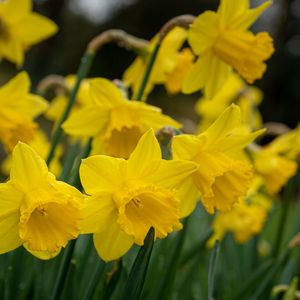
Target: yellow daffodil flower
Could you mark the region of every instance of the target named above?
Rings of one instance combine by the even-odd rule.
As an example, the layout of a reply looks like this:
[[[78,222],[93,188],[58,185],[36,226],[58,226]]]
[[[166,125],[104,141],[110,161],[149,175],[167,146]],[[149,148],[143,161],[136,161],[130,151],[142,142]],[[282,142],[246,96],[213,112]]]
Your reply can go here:
[[[155,130],[168,125],[179,129],[181,125],[169,117],[162,114],[159,108],[137,101],[130,101],[124,98],[120,90],[114,84],[107,80],[98,78],[90,81],[92,103],[81,110],[73,113],[67,121],[63,125],[64,130],[70,135],[79,137],[94,136],[93,147],[92,154],[106,154],[111,156],[127,158],[135,147],[140,137],[151,127]]]
[[[8,182],[0,184],[0,254],[10,251],[22,245],[31,253],[41,259],[49,259],[57,255],[62,247],[66,246],[69,240],[77,238],[80,231],[80,209],[81,193],[71,186],[63,182],[57,181],[52,173],[48,172],[46,164],[36,153],[34,150],[24,143],[19,142],[13,152],[13,163]]]
[[[68,95],[63,94],[59,94],[52,100],[48,110],[47,110],[45,114],[46,118],[55,122],[60,119],[66,107],[68,99]],[[76,102],[72,108],[71,115],[74,111],[78,111],[87,105],[91,102],[89,81],[90,80],[86,79],[81,82],[76,98]],[[65,79],[66,84],[70,90],[75,86],[76,76],[72,75],[68,75]]]
[[[216,95],[211,99],[203,97],[196,103],[196,111],[200,117],[199,132],[207,129],[230,104],[234,103],[241,108],[242,120],[245,125],[254,130],[258,129],[262,127],[262,116],[257,108],[262,100],[262,92],[258,88],[249,86],[236,74],[232,74]]]
[[[257,147],[250,149],[254,167],[256,172],[262,179],[264,183],[269,194],[274,194],[278,193],[291,177],[292,177],[296,174],[298,166],[296,162],[292,160],[286,158],[278,153],[274,152],[271,145],[266,146],[261,148]]]
[[[5,58],[10,61],[17,64],[19,66],[23,65],[24,59],[24,52],[31,46],[51,36],[57,32],[57,28],[56,24],[47,18],[32,11],[32,0],[8,0],[0,2],[0,58]]]
[[[34,139],[29,142],[28,145],[35,150],[38,154],[38,155],[44,159],[46,159],[49,153],[50,148],[50,144],[45,133],[41,130],[40,129],[35,132]],[[62,149],[59,145],[56,150],[55,155],[53,159],[50,164],[49,169],[55,176],[59,176],[61,171],[61,167],[60,158],[62,155]],[[10,155],[6,157],[6,159],[2,162],[1,167],[1,171],[4,175],[8,176],[9,175],[12,164],[12,156]]]
[[[188,73],[192,67],[194,59],[194,56],[189,48],[184,48],[181,52],[177,53],[178,58],[177,63],[175,67],[172,71],[167,73],[166,76],[165,87],[168,93],[172,94],[176,94],[180,92],[181,92],[183,84],[184,81]]]
[[[83,208],[83,220],[82,227],[83,233],[94,233],[94,244],[101,258],[107,261],[119,258],[127,252],[134,243],[142,245],[149,229],[155,228],[155,238],[163,238],[176,229],[180,229],[182,225],[179,220],[179,199],[176,194],[175,186],[187,176],[197,169],[196,164],[184,161],[169,161],[161,159],[161,152],[159,144],[155,137],[154,132],[150,129],[141,138],[128,160],[101,155],[92,156],[84,160],[80,168],[80,175],[82,184],[88,196]]]
[[[232,211],[220,213],[215,217],[212,226],[214,232],[208,242],[208,246],[211,247],[213,246],[216,240],[220,240],[224,237],[227,232],[232,232],[236,241],[242,244],[246,242],[254,235],[260,233],[264,226],[267,215],[267,211],[262,206],[255,204],[249,204],[245,201],[242,201],[233,205]]]
[[[274,153],[277,153],[291,160],[299,161],[300,155],[300,125],[298,125],[298,127],[293,130],[290,131],[275,138],[268,146],[268,150]]]
[[[9,151],[11,151],[18,141],[28,142],[33,140],[35,131],[38,126],[33,120],[36,117],[45,111],[48,106],[47,101],[41,97],[30,93],[30,79],[26,72],[21,72],[7,83],[0,88],[0,141],[6,146]]]
[[[178,27],[169,32],[163,41],[160,48],[152,70],[143,96],[146,97],[151,91],[156,84],[164,84],[175,70],[178,65],[182,65],[182,61],[190,61],[189,54],[185,54],[179,55],[179,51],[187,36],[186,30]],[[150,42],[149,48],[144,51],[143,56],[138,56],[125,72],[123,77],[124,83],[133,89],[133,99],[137,93],[143,79],[148,62],[157,40],[157,35]],[[183,65],[180,69],[184,69]]]
[[[188,40],[195,54],[199,57],[185,80],[183,87],[183,92],[187,93],[191,93],[200,89],[204,89],[205,97],[212,98],[223,85],[233,69],[237,71],[248,83],[252,83],[257,79],[261,78],[266,69],[264,61],[268,59],[274,51],[272,38],[265,32],[254,34],[248,29],[256,20],[259,16],[271,3],[271,1],[267,1],[253,10],[249,8],[249,0],[241,0],[237,1],[227,0],[222,0],[217,12],[207,11],[196,18],[189,31]]]
[[[174,159],[182,159],[196,162],[199,167],[197,171],[189,177],[183,185],[186,189],[181,189],[182,197],[186,201],[182,202],[181,212],[184,217],[192,212],[196,204],[197,197],[200,191],[201,200],[204,206],[209,213],[214,213],[215,208],[221,211],[227,211],[231,209],[232,205],[242,197],[246,195],[251,182],[252,173],[251,166],[247,163],[236,158],[236,154],[263,132],[262,130],[251,133],[242,125],[240,108],[235,105],[230,105],[220,116],[206,131],[197,136],[185,134],[174,137],[172,145]]]

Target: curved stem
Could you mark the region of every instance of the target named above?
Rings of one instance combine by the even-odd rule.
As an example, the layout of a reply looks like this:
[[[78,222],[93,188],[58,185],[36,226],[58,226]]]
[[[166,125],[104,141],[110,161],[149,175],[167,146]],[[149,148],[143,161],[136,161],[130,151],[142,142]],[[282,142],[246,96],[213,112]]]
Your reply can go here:
[[[158,38],[153,50],[151,54],[148,62],[146,68],[142,81],[137,93],[134,98],[136,99],[134,100],[142,100],[144,92],[151,74],[152,69],[158,53],[162,42],[166,36],[173,28],[177,27],[188,28],[193,21],[194,21],[195,17],[191,15],[182,15],[177,17],[176,17],[167,22],[161,29],[158,34]]]
[[[95,56],[95,53],[90,51],[86,51],[81,61],[81,63],[79,69],[77,73],[77,79],[74,87],[71,92],[67,105],[67,106],[63,114],[59,120],[57,124],[56,129],[54,132],[53,136],[50,150],[46,161],[48,166],[52,160],[57,146],[62,136],[63,131],[61,126],[62,124],[67,118],[75,102],[77,93],[79,89],[81,82],[87,75],[90,69],[92,63]]]

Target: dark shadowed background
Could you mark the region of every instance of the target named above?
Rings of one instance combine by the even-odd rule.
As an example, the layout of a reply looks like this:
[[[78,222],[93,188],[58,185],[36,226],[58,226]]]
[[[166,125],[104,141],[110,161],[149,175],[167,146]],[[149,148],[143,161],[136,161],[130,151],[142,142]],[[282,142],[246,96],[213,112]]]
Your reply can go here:
[[[175,16],[187,13],[197,15],[208,9],[216,10],[219,1],[207,0],[35,0],[35,11],[47,16],[56,22],[60,29],[56,36],[33,47],[27,54],[24,69],[28,71],[33,81],[33,88],[41,78],[49,74],[57,74],[66,75],[76,72],[81,57],[89,40],[102,31],[113,28],[123,29],[129,33],[145,39],[150,39],[166,21]],[[300,0],[274,0],[272,5],[255,24],[254,31],[269,31],[275,40],[276,52],[268,63],[268,69],[263,79],[254,83],[264,91],[265,99],[261,107],[265,121],[275,121],[284,122],[295,128],[299,120],[300,108]],[[124,71],[134,59],[134,54],[119,48],[115,45],[107,45],[99,53],[91,71],[90,77],[100,76],[112,79],[121,77]],[[157,87],[150,96],[150,102],[162,107],[165,111],[182,120],[183,115],[186,119],[185,124],[192,129],[198,119],[193,110],[193,103],[200,95],[187,96],[181,95],[173,97],[167,95],[162,87]],[[0,68],[1,82],[5,81],[18,71],[12,64],[3,61]],[[256,6],[263,1],[252,1],[252,5]],[[186,122],[189,117],[193,122]]]

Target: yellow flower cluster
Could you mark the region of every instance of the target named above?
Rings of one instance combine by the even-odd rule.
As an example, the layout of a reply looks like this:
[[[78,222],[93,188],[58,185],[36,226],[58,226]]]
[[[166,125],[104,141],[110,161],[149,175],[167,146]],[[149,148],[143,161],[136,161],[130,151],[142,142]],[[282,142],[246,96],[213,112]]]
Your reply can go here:
[[[154,228],[156,238],[165,238],[171,233],[182,228],[181,219],[190,215],[199,201],[208,213],[212,214],[218,211],[212,226],[214,232],[208,244],[223,238],[227,231],[233,232],[237,241],[242,243],[261,231],[271,206],[269,196],[277,194],[291,177],[296,173],[300,150],[300,132],[299,128],[277,138],[265,146],[254,145],[254,140],[265,132],[258,106],[262,99],[262,94],[257,88],[247,85],[241,77],[250,83],[261,77],[266,68],[265,61],[273,54],[272,38],[266,33],[253,34],[248,29],[269,5],[269,1],[254,9],[249,8],[249,0],[222,0],[217,12],[207,11],[197,17],[189,29],[175,28],[168,33],[162,43],[147,84],[144,98],[148,95],[156,84],[164,84],[168,93],[190,93],[201,89],[205,92],[195,108],[200,116],[199,134],[180,134],[173,137],[168,148],[173,156],[171,160],[163,159],[161,146],[155,136],[155,131],[167,126],[180,133],[181,124],[163,113],[159,108],[134,99],[158,37],[153,38],[124,74],[124,84],[132,89],[133,96],[128,99],[114,83],[104,78],[85,79],[81,86],[71,113],[62,125],[64,132],[72,137],[83,139],[92,138],[91,155],[81,162],[79,173],[84,193],[64,182],[55,180],[61,169],[59,158],[63,152],[59,148],[49,167],[45,163],[49,150],[50,144],[34,119],[42,114],[60,126],[58,121],[65,110],[68,95],[57,95],[50,105],[41,97],[30,93],[30,79],[26,72],[22,72],[0,88],[0,140],[13,157],[7,158],[2,166],[3,174],[10,174],[8,180],[0,185],[0,254],[10,251],[22,245],[31,253],[41,259],[48,259],[56,256],[69,240],[75,239],[81,234],[93,234],[95,246],[102,260],[109,261],[121,257],[135,244],[141,246],[150,228]],[[51,35],[56,31],[56,27],[50,20],[31,12],[31,0],[10,0],[0,4],[0,55],[19,65],[23,63],[24,51],[31,45]],[[69,89],[73,88],[76,77],[68,76],[66,80]],[[186,38],[191,48],[183,48]],[[194,64],[194,54],[199,56]]]

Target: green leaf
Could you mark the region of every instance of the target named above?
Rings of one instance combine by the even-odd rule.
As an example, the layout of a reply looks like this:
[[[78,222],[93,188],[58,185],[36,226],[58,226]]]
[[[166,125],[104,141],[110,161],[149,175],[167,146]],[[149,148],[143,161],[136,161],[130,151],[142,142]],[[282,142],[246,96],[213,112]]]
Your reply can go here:
[[[153,247],[154,241],[154,237],[155,233],[154,228],[151,227],[145,239],[144,244],[141,248],[137,256],[133,265],[130,273],[121,299],[126,300],[136,300],[140,299],[149,263]]]
[[[180,260],[180,255],[183,247],[186,234],[188,228],[187,223],[188,219],[186,219],[183,225],[183,230],[179,232],[177,237],[176,238],[175,243],[173,246],[173,250],[168,256],[168,258],[167,263],[165,267],[164,278],[162,278],[159,290],[156,299],[166,299],[170,298],[173,285],[175,279],[176,273]]]

